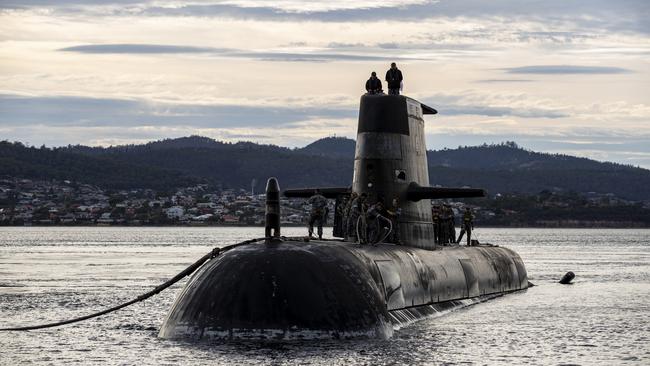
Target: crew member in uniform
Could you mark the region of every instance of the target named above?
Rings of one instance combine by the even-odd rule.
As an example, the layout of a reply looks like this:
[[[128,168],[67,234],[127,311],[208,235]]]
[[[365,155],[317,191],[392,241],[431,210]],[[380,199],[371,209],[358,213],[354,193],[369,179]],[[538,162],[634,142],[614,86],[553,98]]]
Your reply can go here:
[[[458,245],[461,241],[463,236],[467,231],[467,246],[471,246],[471,233],[473,229],[473,222],[474,216],[471,211],[470,207],[466,207],[465,211],[463,215],[463,220],[461,230],[457,242]]]
[[[401,85],[403,78],[401,71],[397,68],[396,63],[392,62],[390,69],[386,72],[386,76],[385,78],[387,82],[388,88],[388,95],[399,95]]]
[[[335,203],[335,211],[333,227],[333,236],[338,237],[346,237],[346,226],[347,224],[345,211],[350,195],[337,195]]]
[[[309,237],[313,237],[313,227],[316,222],[317,226],[318,234],[319,239],[322,239],[323,229],[323,224],[326,218],[327,212],[327,199],[322,195],[321,195],[319,190],[316,190],[314,195],[308,199],[308,203],[311,204],[311,209],[309,221]]]
[[[352,192],[349,197],[344,208],[343,215],[343,222],[345,233],[344,238],[352,238],[356,237],[356,235],[351,228],[351,220],[350,220],[352,213],[352,205],[356,202],[354,202],[358,196],[356,192]]]
[[[382,84],[380,79],[376,77],[376,72],[372,71],[371,76],[367,81],[365,87],[368,94],[378,94],[383,93]]]
[[[367,243],[371,244],[375,244],[382,240],[385,233],[388,228],[391,224],[389,219],[385,217],[381,214],[384,210],[383,202],[379,201],[372,205],[367,209],[366,216],[367,233],[366,236]]]
[[[449,220],[450,222],[449,212],[447,209],[446,205],[442,205],[440,211],[440,227],[439,236],[440,244],[446,247],[449,243],[450,232],[449,227]]]
[[[455,217],[454,212],[450,205],[445,205],[446,216],[447,220],[446,224],[447,228],[447,244],[456,243],[456,238]]]
[[[360,196],[353,192],[351,198],[350,203],[350,207],[348,211],[347,225],[348,229],[348,236],[356,241],[357,240],[361,240],[361,238],[358,238],[357,225],[362,212],[363,201],[365,198],[365,192]]]
[[[441,233],[440,212],[440,208],[438,205],[434,205],[433,207],[432,205],[432,218],[434,229],[434,240],[435,244],[441,244]]]

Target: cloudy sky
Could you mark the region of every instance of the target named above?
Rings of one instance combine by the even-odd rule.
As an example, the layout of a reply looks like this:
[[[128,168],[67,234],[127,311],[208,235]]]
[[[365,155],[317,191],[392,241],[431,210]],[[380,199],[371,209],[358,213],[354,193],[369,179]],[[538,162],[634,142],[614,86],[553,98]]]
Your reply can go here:
[[[390,62],[395,60],[405,76],[404,93],[439,109],[439,115],[427,118],[426,130],[429,149],[512,140],[532,150],[572,154],[650,168],[650,1],[602,0],[438,0],[309,1],[291,0],[214,0],[198,1],[156,0],[0,0],[0,139],[52,146],[72,144],[103,145],[134,143],[195,134],[231,141],[244,140],[299,147],[319,138],[333,135],[355,137],[358,100],[371,70],[383,75]]]

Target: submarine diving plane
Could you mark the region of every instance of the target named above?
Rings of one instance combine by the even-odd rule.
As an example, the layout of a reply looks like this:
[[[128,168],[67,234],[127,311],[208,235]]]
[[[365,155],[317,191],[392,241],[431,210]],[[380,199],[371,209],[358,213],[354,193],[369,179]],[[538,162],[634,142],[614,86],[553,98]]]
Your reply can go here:
[[[174,339],[293,339],[316,338],[390,337],[395,327],[450,307],[474,302],[528,288],[526,268],[520,256],[508,248],[479,243],[469,246],[443,246],[435,244],[430,199],[485,196],[485,191],[479,189],[430,187],[426,152],[423,116],[438,111],[413,99],[401,95],[367,94],[361,96],[352,187],[318,189],[327,198],[340,200],[345,195],[366,193],[369,203],[381,199],[397,202],[401,211],[393,230],[399,230],[399,239],[388,238],[374,245],[363,245],[340,230],[334,233],[340,240],[322,240],[306,238],[286,238],[280,235],[279,216],[279,185],[274,177],[267,182],[266,240],[260,242],[241,245],[206,263],[192,276],[172,306],[159,332],[159,337]],[[316,188],[284,190],[285,197],[308,197],[315,194]]]

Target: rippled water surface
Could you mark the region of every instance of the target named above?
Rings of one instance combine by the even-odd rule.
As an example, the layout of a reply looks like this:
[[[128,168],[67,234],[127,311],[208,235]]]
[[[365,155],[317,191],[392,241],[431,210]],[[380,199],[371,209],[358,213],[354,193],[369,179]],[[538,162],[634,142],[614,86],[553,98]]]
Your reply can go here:
[[[106,316],[68,326],[28,332],[0,333],[0,363],[10,365],[25,363],[48,364],[288,364],[360,365],[395,364],[552,364],[610,365],[615,364],[650,365],[650,230],[508,229],[477,229],[478,240],[509,247],[519,252],[527,267],[530,281],[537,285],[531,289],[426,319],[396,331],[392,339],[315,342],[248,342],[217,344],[181,342],[157,339],[157,329],[185,280],[153,298]],[[84,315],[131,299],[165,281],[213,248],[261,235],[261,228],[71,228],[1,227],[0,232],[0,327],[43,323]],[[569,269],[577,274],[574,285],[565,286],[555,283]],[[284,235],[305,234],[303,228],[285,228]]]

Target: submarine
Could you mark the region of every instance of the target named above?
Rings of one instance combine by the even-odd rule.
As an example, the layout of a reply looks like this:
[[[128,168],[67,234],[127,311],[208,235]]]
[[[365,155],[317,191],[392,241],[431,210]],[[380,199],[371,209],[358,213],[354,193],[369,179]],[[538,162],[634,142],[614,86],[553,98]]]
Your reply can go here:
[[[239,246],[207,262],[190,278],[172,305],[159,331],[159,337],[167,339],[347,339],[361,337],[389,339],[396,328],[439,311],[526,289],[528,285],[526,268],[520,256],[511,249],[474,241],[471,246],[439,245],[435,242],[430,199],[486,196],[483,189],[430,187],[424,131],[424,115],[437,114],[435,109],[403,95],[366,94],[361,97],[360,104],[352,186],[292,189],[282,192],[285,197],[310,197],[318,190],[322,195],[337,202],[353,193],[366,196],[367,201],[390,200],[398,205],[401,213],[394,222],[400,237],[388,235],[376,243],[362,243],[354,236],[335,227],[334,234],[338,239],[289,238],[281,236],[280,219],[280,190],[278,180],[271,177],[267,183],[266,231],[264,240]]]

